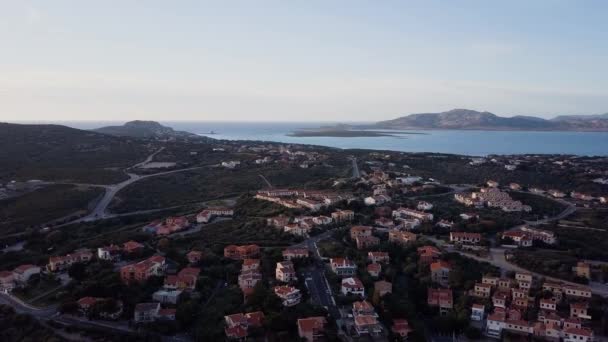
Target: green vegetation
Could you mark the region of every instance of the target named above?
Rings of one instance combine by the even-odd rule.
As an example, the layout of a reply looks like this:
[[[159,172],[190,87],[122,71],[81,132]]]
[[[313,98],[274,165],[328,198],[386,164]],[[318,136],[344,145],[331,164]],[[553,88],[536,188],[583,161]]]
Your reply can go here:
[[[51,185],[20,196],[0,201],[0,233],[7,234],[21,232],[30,227],[38,226],[69,215],[74,215],[76,216],[84,214],[90,202],[99,196],[103,190],[99,188],[80,187],[69,185]]]
[[[252,167],[229,170],[221,168],[206,168],[190,171],[149,178],[133,184],[119,192],[115,201],[111,203],[110,210],[117,212],[127,212],[139,210],[160,208],[200,202],[218,198],[234,197],[247,192],[261,189],[267,186],[259,175],[264,175],[275,187],[301,187],[316,188],[325,183],[327,179],[345,174],[345,168],[319,166],[306,169],[295,167]],[[347,167],[346,162],[342,166]]]
[[[29,315],[16,313],[13,308],[6,305],[0,305],[0,340],[10,342],[14,341],[29,342],[55,342],[64,341],[64,339],[57,335],[51,330],[43,326],[35,319]]]
[[[0,181],[39,179],[46,180],[104,184],[115,183],[127,178],[120,169],[130,166],[144,159],[150,150],[140,141],[113,137],[107,135],[55,125],[25,125],[0,123]]]
[[[581,279],[577,279],[574,275],[572,269],[576,264],[579,259],[573,256],[567,251],[561,251],[540,249],[515,250],[511,262],[512,262],[528,270],[558,278],[574,281],[585,282]]]

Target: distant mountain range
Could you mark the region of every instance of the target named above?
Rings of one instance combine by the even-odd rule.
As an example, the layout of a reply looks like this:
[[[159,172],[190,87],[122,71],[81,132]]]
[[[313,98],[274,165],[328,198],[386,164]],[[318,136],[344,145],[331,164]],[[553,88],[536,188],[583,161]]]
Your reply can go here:
[[[378,122],[372,127],[386,129],[443,129],[466,130],[540,130],[591,131],[608,131],[608,113],[597,115],[573,115],[561,116],[551,119],[546,119],[530,116],[501,117],[489,112],[481,112],[465,109],[454,109],[446,112],[413,114],[390,120]]]
[[[177,131],[170,127],[164,126],[157,122],[153,121],[130,121],[121,126],[108,126],[95,129],[93,131],[105,134],[116,136],[140,138],[201,138],[197,135],[189,132],[181,131]]]

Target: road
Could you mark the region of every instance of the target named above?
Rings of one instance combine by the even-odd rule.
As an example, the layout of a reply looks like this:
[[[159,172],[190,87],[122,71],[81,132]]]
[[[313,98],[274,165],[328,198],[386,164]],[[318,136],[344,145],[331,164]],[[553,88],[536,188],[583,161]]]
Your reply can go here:
[[[353,175],[352,177],[356,179],[360,178],[361,177],[359,167],[358,169],[357,159],[354,157],[352,157],[351,160],[352,161]]]
[[[340,312],[335,302],[331,288],[327,280],[325,272],[328,270],[322,258],[318,249],[317,242],[327,238],[332,235],[332,231],[328,231],[307,239],[300,243],[291,246],[290,248],[306,248],[311,252],[313,260],[313,264],[302,273],[305,278],[305,282],[311,297],[311,299],[315,304],[326,307],[331,316],[337,320],[341,318]]]

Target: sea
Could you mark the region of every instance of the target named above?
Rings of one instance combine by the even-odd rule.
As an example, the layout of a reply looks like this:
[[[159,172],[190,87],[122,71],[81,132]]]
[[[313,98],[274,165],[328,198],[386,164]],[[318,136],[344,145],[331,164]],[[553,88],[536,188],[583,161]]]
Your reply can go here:
[[[418,134],[400,134],[396,136],[361,137],[294,137],[287,135],[295,130],[334,125],[330,122],[232,122],[210,121],[161,121],[161,124],[180,130],[211,137],[216,139],[264,141],[320,145],[344,149],[366,149],[411,152],[429,152],[479,156],[494,154],[562,154],[588,156],[608,156],[608,132],[532,131],[439,130],[409,130],[405,131]],[[80,129],[90,129],[110,125],[121,125],[123,122],[82,121],[54,122]],[[364,123],[346,123],[350,124],[366,124]]]

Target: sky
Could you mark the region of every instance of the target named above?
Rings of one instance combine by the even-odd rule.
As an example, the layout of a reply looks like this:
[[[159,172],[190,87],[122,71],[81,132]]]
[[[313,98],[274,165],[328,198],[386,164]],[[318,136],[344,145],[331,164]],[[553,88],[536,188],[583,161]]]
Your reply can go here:
[[[371,121],[389,119],[407,114],[463,108],[492,112],[501,116],[532,115],[548,118],[565,114],[595,114],[608,112],[608,1],[512,1],[341,1],[337,0],[279,1],[129,1],[63,1],[0,0],[0,121],[47,120],[119,120],[322,121]]]

